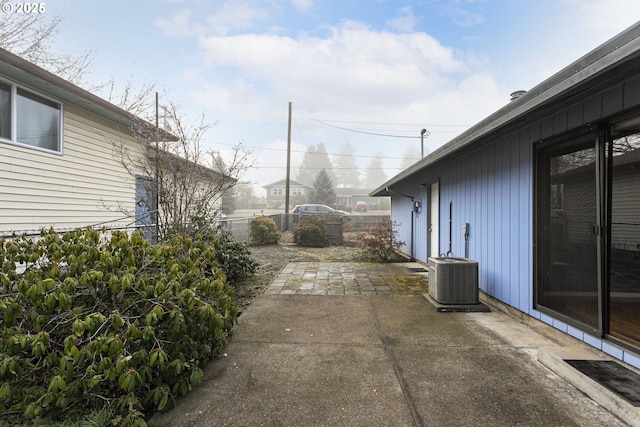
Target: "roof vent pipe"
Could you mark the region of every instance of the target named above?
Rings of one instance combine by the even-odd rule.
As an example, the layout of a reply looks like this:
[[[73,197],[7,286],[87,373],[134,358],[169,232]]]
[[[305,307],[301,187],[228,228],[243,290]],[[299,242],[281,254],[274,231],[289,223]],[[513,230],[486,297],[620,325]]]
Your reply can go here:
[[[519,90],[512,92],[510,95],[510,101],[513,101],[519,98],[528,92],[525,90]]]

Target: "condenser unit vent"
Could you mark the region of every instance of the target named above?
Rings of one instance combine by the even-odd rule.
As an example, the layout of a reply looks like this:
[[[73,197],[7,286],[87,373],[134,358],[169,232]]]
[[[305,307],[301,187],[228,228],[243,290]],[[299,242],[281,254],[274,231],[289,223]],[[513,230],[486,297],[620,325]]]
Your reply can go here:
[[[479,304],[478,276],[478,262],[466,258],[452,257],[433,257],[428,259],[429,275],[429,295],[436,301],[442,304]]]

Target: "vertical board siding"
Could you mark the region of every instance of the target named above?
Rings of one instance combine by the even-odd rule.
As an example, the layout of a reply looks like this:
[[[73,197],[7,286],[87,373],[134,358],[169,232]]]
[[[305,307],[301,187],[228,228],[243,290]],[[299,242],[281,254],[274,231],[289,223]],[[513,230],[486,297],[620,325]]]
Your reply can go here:
[[[124,218],[123,210],[134,212],[135,191],[133,178],[114,155],[112,141],[122,142],[139,155],[139,146],[125,133],[109,122],[70,105],[64,105],[64,155],[59,155],[7,144],[0,144],[0,233],[36,231],[43,227],[53,227],[57,229],[65,229],[115,221],[112,225],[126,225],[132,221]]]
[[[440,202],[440,252],[447,252],[449,245],[449,202],[453,202],[452,247],[451,256],[464,256],[464,238],[461,232],[462,222],[470,223],[469,257],[479,262],[479,286],[482,291],[548,324],[597,348],[615,348],[604,340],[588,335],[533,308],[533,257],[534,187],[533,164],[536,144],[557,137],[559,142],[563,141],[562,135],[575,130],[595,131],[591,125],[596,122],[613,118],[616,113],[624,113],[626,109],[640,106],[640,77],[634,77],[622,84],[617,84],[602,92],[567,106],[533,122],[514,127],[509,134],[490,141],[471,142],[464,150],[425,168],[418,178],[412,177],[398,184],[410,188],[417,187],[418,182],[439,182]],[[626,191],[638,185],[622,171],[617,172],[619,192],[614,192],[614,203],[621,198],[625,198],[625,208],[619,208],[612,214],[615,222],[632,222],[640,208],[640,201]],[[612,246],[622,248],[637,242],[637,236],[630,231],[614,230]],[[616,347],[614,356],[640,367],[640,357]],[[416,245],[426,245],[427,233],[420,232],[416,237]],[[392,209],[397,208],[394,202],[397,197],[392,197]]]
[[[416,193],[415,200],[419,200],[421,203],[421,208],[418,212],[414,214],[414,259],[424,262],[427,262],[427,244],[428,234],[427,223],[430,206],[430,201],[428,195],[428,190],[425,181],[420,181]],[[424,189],[420,186],[425,182]]]
[[[533,301],[533,255],[532,251],[533,227],[533,149],[530,141],[534,141],[530,127],[521,130],[518,145],[518,198],[518,211],[515,217],[518,222],[511,225],[518,229],[518,233],[514,234],[514,237],[523,235],[525,230],[528,237],[526,243],[517,244],[518,251],[516,267],[518,273],[515,283],[511,286],[518,289],[518,301],[514,306],[527,313],[531,313]]]
[[[533,308],[533,236],[533,171],[533,144],[601,119],[604,113],[619,112],[623,106],[623,94],[640,92],[638,78],[625,85],[618,85],[607,91],[570,106],[497,140],[485,144],[447,161],[431,167],[421,176],[419,180],[440,181],[440,241],[441,253],[447,252],[451,238],[451,256],[465,256],[465,244],[461,229],[463,222],[470,223],[469,258],[479,261],[479,286],[482,291],[526,313],[535,315]],[[426,233],[416,233],[416,246],[426,245]],[[453,202],[451,236],[449,230],[449,202]]]
[[[531,242],[531,180],[530,175],[531,153],[528,132],[523,136],[515,134],[489,144],[429,170],[429,179],[440,178],[440,253],[446,253],[449,247],[449,203],[452,202],[451,247],[451,256],[460,257],[465,256],[465,242],[461,225],[466,222],[470,224],[469,247],[469,257],[479,262],[479,286],[482,291],[523,311],[530,312],[532,282],[530,262],[522,257],[529,258]],[[426,246],[427,233],[416,233],[415,242],[417,247]],[[394,203],[392,207],[392,213],[399,205]]]
[[[397,228],[398,233],[396,238],[400,241],[405,242],[405,246],[400,249],[401,252],[411,257],[411,201],[409,198],[397,195],[391,198],[391,217],[392,225],[394,222],[400,225]]]

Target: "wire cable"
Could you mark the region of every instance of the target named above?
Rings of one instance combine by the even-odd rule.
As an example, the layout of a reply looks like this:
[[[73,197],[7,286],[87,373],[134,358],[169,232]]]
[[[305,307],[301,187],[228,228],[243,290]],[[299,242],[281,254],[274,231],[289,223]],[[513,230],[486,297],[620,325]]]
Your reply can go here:
[[[427,130],[424,136],[419,136],[397,135],[385,134],[358,130],[352,129],[331,124],[312,117],[298,110],[294,110],[308,119],[324,125],[330,127],[351,132],[369,135],[383,137],[401,138],[414,139],[427,138],[431,133]]]

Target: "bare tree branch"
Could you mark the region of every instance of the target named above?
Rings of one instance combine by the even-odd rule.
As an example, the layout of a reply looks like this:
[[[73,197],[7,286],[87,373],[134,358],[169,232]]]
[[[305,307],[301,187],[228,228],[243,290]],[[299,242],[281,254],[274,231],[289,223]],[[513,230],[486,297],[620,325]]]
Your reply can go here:
[[[143,148],[143,156],[131,152],[122,141],[112,141],[114,156],[132,176],[145,176],[150,178],[139,182],[146,186],[145,191],[146,199],[137,201],[145,205],[147,211],[155,212],[155,198],[157,190],[158,206],[158,236],[161,241],[176,233],[203,234],[215,226],[214,221],[221,209],[221,200],[224,194],[235,186],[240,178],[254,164],[250,154],[241,144],[235,146],[226,160],[215,151],[203,149],[202,140],[205,134],[211,128],[202,115],[194,125],[187,124],[174,103],[163,107],[163,122],[167,131],[177,138],[159,141],[157,157],[159,167],[156,172],[156,159],[155,130],[150,128],[148,123],[141,121],[135,130],[135,136]],[[157,187],[155,179],[156,173],[158,178]]]
[[[15,6],[12,12],[6,13],[0,13],[0,46],[18,56],[76,84],[81,83],[92,61],[92,52],[89,50],[76,55],[64,52],[54,43],[59,32],[62,19],[58,17],[50,17],[46,14],[16,13]],[[0,0],[0,7],[5,11],[4,5],[15,3],[9,0]]]

